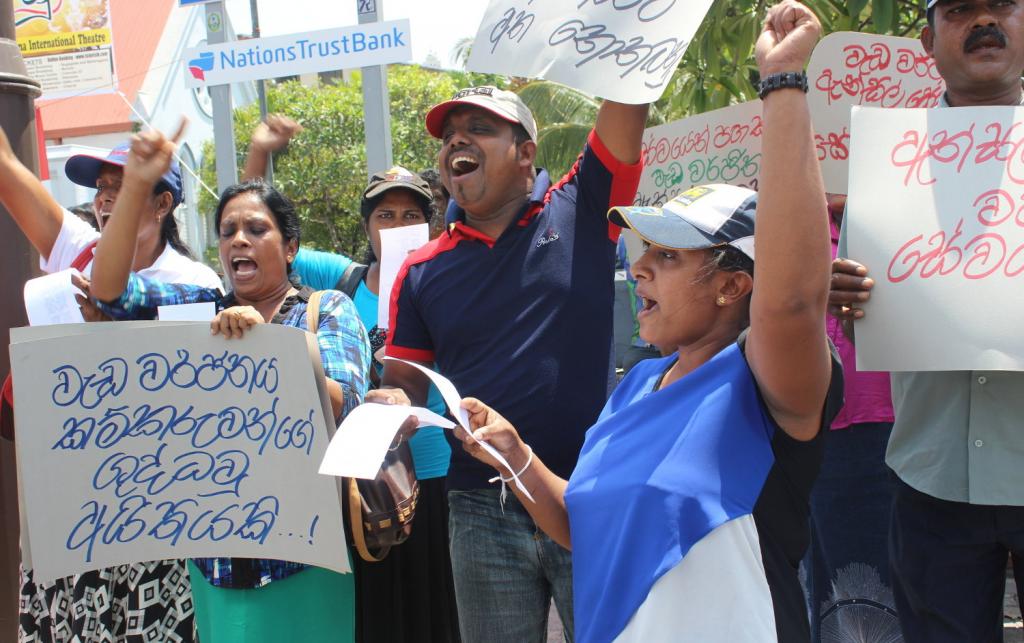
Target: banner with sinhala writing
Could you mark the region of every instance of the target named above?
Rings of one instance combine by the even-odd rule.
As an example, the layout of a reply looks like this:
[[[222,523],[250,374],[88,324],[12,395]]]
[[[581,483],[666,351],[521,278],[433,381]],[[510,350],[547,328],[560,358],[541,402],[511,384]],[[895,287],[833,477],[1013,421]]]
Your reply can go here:
[[[808,100],[815,132],[815,144],[822,171],[826,191],[839,194],[848,194],[847,182],[850,147],[850,113],[853,106],[889,108],[931,108],[938,104],[945,87],[932,59],[924,50],[919,40],[855,32],[837,32],[828,35],[817,44],[808,65]]]
[[[46,580],[99,568],[158,559],[221,556],[284,559],[348,572],[338,479],[316,473],[329,441],[325,389],[317,384],[323,373],[314,338],[299,329],[267,324],[251,329],[241,341],[210,336],[208,323],[117,322],[12,329],[11,357],[14,387],[24,557],[38,579]]]
[[[568,85],[594,95],[628,104],[641,104],[655,101],[661,96],[711,5],[711,0],[635,0],[611,2],[604,0],[491,0],[474,41],[467,67],[474,71],[547,79]]]
[[[645,162],[634,205],[643,206],[659,206],[683,191],[696,185],[719,183],[743,186],[756,190],[760,167],[762,127],[761,100],[754,100],[646,129],[644,133],[642,147]]]
[[[876,283],[862,319],[856,322],[857,364],[860,369],[897,371],[1024,370],[1024,337],[1013,323],[1024,317],[1024,300],[1018,295],[1024,282],[1024,107],[979,107],[951,109],[853,109],[850,187],[847,216],[848,256],[866,265]]]

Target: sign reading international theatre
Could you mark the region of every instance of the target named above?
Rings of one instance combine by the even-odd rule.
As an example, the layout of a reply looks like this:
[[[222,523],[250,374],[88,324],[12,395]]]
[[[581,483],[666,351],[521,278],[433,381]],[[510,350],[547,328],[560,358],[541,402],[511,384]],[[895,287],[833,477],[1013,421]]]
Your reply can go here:
[[[253,80],[410,61],[412,57],[409,20],[397,20],[312,32],[210,45],[187,50],[184,58],[187,82],[190,87],[201,87]]]
[[[116,89],[113,60],[113,44],[108,0],[13,0],[17,44],[24,58],[29,75],[40,83],[44,98],[110,92]]]

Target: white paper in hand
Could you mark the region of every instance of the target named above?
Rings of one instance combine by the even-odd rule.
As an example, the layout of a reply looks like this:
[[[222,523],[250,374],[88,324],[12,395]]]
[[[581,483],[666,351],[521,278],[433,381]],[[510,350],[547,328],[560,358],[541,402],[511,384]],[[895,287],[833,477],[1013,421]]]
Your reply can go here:
[[[458,392],[454,385],[448,379],[436,372],[413,362],[392,357],[386,357],[385,359],[401,362],[414,367],[424,373],[438,389],[450,411],[473,440],[510,472],[517,487],[531,502],[535,502],[531,495],[505,458],[489,444],[479,440],[474,436],[470,427],[468,413],[461,405],[462,396]]]
[[[197,303],[163,306],[158,306],[158,317],[159,321],[209,322],[216,316],[216,305],[212,302]]]
[[[30,326],[72,323],[84,323],[80,308],[75,296],[78,290],[72,283],[71,278],[73,274],[81,274],[73,268],[29,280],[24,284],[24,300]]]
[[[382,329],[388,328],[391,296],[392,288],[403,263],[408,255],[415,250],[426,244],[429,239],[429,228],[427,224],[418,224],[409,226],[380,230],[381,242],[380,275],[378,305],[378,327]]]
[[[439,426],[443,428],[453,428],[455,423],[424,408],[370,403],[365,403],[353,409],[344,420],[331,440],[319,469],[320,474],[370,479],[375,478],[402,423],[411,415],[418,417],[421,426]]]

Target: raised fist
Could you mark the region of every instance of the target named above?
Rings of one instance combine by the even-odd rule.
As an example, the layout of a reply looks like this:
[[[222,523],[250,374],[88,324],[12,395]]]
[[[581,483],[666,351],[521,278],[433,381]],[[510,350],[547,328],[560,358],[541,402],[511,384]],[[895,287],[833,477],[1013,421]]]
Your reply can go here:
[[[762,77],[781,72],[798,72],[803,70],[821,34],[821,25],[814,13],[804,5],[794,0],[785,0],[769,9],[763,28],[755,47],[755,54]]]

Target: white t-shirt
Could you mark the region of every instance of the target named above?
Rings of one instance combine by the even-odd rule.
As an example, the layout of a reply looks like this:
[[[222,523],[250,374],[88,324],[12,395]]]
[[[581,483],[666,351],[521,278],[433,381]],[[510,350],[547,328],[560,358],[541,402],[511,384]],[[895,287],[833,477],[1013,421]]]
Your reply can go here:
[[[213,270],[200,262],[188,258],[166,244],[162,253],[150,267],[137,271],[139,275],[170,283],[187,283],[209,288],[224,289],[221,280]],[[71,212],[64,210],[62,226],[48,258],[40,258],[40,267],[44,272],[53,273],[68,269],[74,261],[88,245],[100,238],[100,233]],[[91,272],[91,260],[83,272],[88,276]]]

